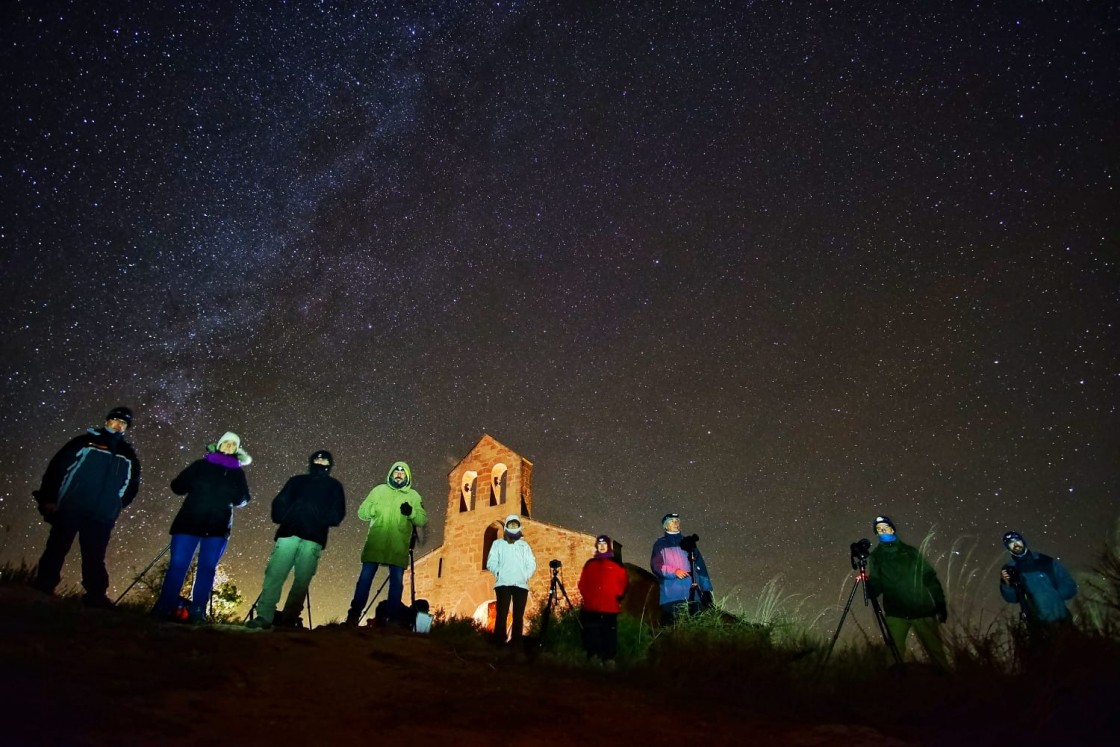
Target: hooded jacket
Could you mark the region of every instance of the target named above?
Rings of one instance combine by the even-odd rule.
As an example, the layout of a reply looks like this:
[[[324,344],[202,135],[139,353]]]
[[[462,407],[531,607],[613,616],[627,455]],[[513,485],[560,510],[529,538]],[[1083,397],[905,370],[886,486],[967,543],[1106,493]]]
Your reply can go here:
[[[362,561],[406,567],[409,561],[409,548],[413,526],[420,527],[425,526],[428,520],[420,494],[412,488],[411,470],[407,463],[399,460],[390,467],[385,482],[374,487],[363,501],[358,510],[358,518],[369,523],[368,533],[361,557]],[[391,483],[392,474],[398,466],[403,467],[406,477],[404,485],[397,487]],[[401,504],[411,505],[412,513],[407,516],[401,513]]]
[[[122,509],[130,504],[138,492],[140,480],[140,463],[132,446],[119,434],[104,427],[91,428],[62,447],[50,461],[42,479],[40,487],[34,494],[42,514],[44,504],[55,503],[57,516],[78,519],[91,519],[108,523],[114,523]]]
[[[345,498],[343,486],[339,481],[329,475],[329,468],[312,464],[309,474],[296,475],[290,478],[272,502],[271,511],[272,521],[279,525],[274,539],[293,536],[316,543],[325,549],[329,529],[339,525],[345,517]]]
[[[661,605],[688,601],[692,583],[691,577],[677,578],[675,573],[678,568],[690,572],[689,554],[681,548],[682,534],[665,532],[662,537],[655,541],[651,554],[650,569],[659,580],[659,597]],[[703,592],[711,592],[713,587],[701,552],[698,547],[695,551],[695,571],[699,588]]]
[[[528,583],[536,568],[536,560],[529,545],[519,533],[512,542],[507,533],[492,543],[487,559],[486,567],[495,577],[495,588],[503,586],[511,586],[528,589]],[[508,524],[511,519],[520,519],[517,515],[511,513],[502,524]]]
[[[892,542],[882,542],[868,555],[869,592],[873,597],[882,594],[884,612],[886,616],[909,619],[935,617],[939,611],[945,608],[944,592],[934,569],[916,548],[896,539]]]
[[[169,530],[171,535],[180,534],[201,537],[230,537],[233,519],[233,509],[246,505],[250,499],[247,481],[238,456],[212,451],[202,459],[195,461],[182,471],[171,483],[171,490],[178,495],[186,495],[185,499]]]
[[[1026,593],[1026,600],[1020,596],[1020,587],[1000,582],[1000,592],[1005,602],[1022,604],[1028,620],[1046,623],[1055,623],[1070,619],[1070,614],[1064,601],[1072,599],[1078,591],[1077,583],[1058,560],[1037,552],[1028,550],[1019,558],[1013,555],[1005,567],[1018,571],[1021,587]]]

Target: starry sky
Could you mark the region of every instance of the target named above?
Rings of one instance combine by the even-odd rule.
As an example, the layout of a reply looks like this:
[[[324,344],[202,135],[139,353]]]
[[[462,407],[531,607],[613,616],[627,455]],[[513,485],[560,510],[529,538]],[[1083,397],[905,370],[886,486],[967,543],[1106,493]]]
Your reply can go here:
[[[998,606],[991,567],[1002,556],[998,536],[1011,527],[1076,570],[1088,568],[1117,518],[1120,384],[1118,230],[1120,11],[1109,2],[596,2],[431,0],[427,2],[10,2],[0,10],[0,297],[4,318],[0,364],[0,560],[36,560],[47,535],[29,496],[53,452],[119,403],[133,407],[145,483],[117,525],[109,556],[114,594],[161,550],[179,503],[166,484],[224,430],[235,429],[256,461],[247,471],[254,502],[239,512],[224,563],[252,600],[272,541],[268,502],[315,448],[333,450],[352,514],[332,535],[311,593],[318,622],[344,614],[364,535],[356,504],[398,458],[408,461],[433,518],[425,546],[440,542],[449,471],[486,432],[534,462],[535,519],[621,540],[628,560],[643,564],[664,512],[681,512],[685,533],[698,532],[718,592],[748,605],[772,577],[814,611],[836,602],[849,585],[848,547],[885,511],[913,544],[933,530],[932,549],[947,576],[956,553],[973,565],[980,603]],[[77,583],[76,548],[63,576]]]

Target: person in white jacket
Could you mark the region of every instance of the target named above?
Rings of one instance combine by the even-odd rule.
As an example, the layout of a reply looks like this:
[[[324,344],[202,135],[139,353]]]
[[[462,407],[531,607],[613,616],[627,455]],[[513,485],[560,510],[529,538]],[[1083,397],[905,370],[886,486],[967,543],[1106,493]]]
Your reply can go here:
[[[508,515],[505,521],[503,537],[492,544],[487,559],[487,569],[495,575],[496,615],[494,630],[494,643],[503,647],[507,642],[507,621],[511,603],[513,610],[512,628],[508,635],[508,641],[515,653],[521,651],[524,616],[528,594],[528,582],[536,568],[535,558],[529,545],[522,537],[521,524],[518,515]]]

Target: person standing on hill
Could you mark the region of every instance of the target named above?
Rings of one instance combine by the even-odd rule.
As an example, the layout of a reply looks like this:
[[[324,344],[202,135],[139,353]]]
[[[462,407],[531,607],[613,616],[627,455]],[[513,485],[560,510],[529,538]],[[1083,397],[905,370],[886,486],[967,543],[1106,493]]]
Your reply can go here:
[[[1029,549],[1022,535],[1015,530],[1003,534],[1002,543],[1012,556],[1000,571],[1000,594],[1006,602],[1020,604],[1023,619],[1032,626],[1051,626],[1069,621],[1071,617],[1066,602],[1074,597],[1078,590],[1077,583],[1057,559]]]
[[[582,625],[584,649],[590,659],[596,658],[612,666],[617,653],[617,620],[621,609],[620,602],[630,584],[627,571],[615,557],[612,539],[606,534],[597,536],[595,543],[595,554],[584,565],[578,583],[578,588],[584,602],[580,613]]]
[[[880,544],[869,554],[867,590],[872,597],[882,596],[885,621],[889,632],[899,652],[905,653],[907,635],[912,629],[933,665],[948,670],[949,664],[939,628],[947,619],[947,608],[943,589],[934,569],[917,549],[899,540],[893,523],[889,517],[880,515],[872,522]]]
[[[46,546],[37,566],[37,575],[31,586],[44,593],[52,594],[61,580],[62,567],[75,539],[79,541],[82,559],[83,604],[92,607],[113,607],[106,594],[109,584],[105,556],[112,531],[121,512],[137,495],[140,482],[140,463],[134,449],[123,437],[133,423],[133,412],[122,406],[111,409],[103,426],[89,429],[63,446],[51,459],[41,481],[39,489],[33,492],[41,516],[50,527]]]
[[[207,445],[205,457],[187,466],[170,484],[172,492],[185,497],[181,507],[171,525],[170,559],[161,590],[153,611],[155,616],[176,620],[182,587],[197,550],[198,560],[187,617],[187,622],[201,622],[205,620],[218,564],[228,543],[233,523],[233,510],[244,506],[251,500],[244,468],[253,460],[242,447],[240,438],[235,432],[225,432],[216,442]]]
[[[503,536],[492,543],[487,559],[486,568],[495,575],[496,616],[493,634],[495,645],[504,646],[507,639],[507,620],[511,605],[513,614],[509,635],[510,646],[515,655],[523,655],[522,644],[524,617],[528,595],[528,583],[536,568],[535,557],[527,541],[523,538],[521,522],[518,515],[512,514],[505,518]]]
[[[409,464],[399,460],[390,467],[386,480],[372,489],[358,509],[358,518],[370,523],[361,558],[362,566],[346,620],[347,625],[358,625],[368,599],[373,580],[380,565],[388,565],[389,591],[387,599],[387,612],[389,620],[399,620],[402,614],[403,577],[404,569],[408,564],[413,528],[426,526],[428,519],[421,496],[412,486],[412,477]]]
[[[661,522],[664,533],[654,544],[651,552],[650,569],[659,580],[659,600],[661,611],[661,624],[665,626],[672,625],[679,617],[712,607],[712,585],[704,559],[697,545],[699,538],[696,534],[682,538],[680,515],[675,513],[664,515]]]
[[[275,544],[265,569],[262,590],[257,602],[257,617],[249,622],[248,627],[268,629],[274,624],[298,628],[309,585],[316,572],[321,555],[326,546],[329,529],[339,525],[345,517],[345,496],[342,484],[330,475],[334,459],[329,451],[318,450],[309,457],[308,473],[291,477],[271,503],[271,520],[279,525],[275,537]],[[279,616],[275,608],[281,595],[283,584],[294,568],[294,579],[282,612]]]

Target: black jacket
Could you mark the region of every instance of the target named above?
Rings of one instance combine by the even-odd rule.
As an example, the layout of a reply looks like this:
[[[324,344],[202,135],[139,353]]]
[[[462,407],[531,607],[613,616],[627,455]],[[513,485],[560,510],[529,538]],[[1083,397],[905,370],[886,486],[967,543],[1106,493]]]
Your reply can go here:
[[[229,537],[232,525],[232,508],[244,506],[250,499],[246,478],[242,468],[223,464],[221,458],[227,455],[211,453],[206,458],[193,462],[171,482],[171,489],[175,493],[186,497],[170,528],[169,534],[182,534],[203,537]]]
[[[271,511],[273,522],[279,525],[274,539],[294,536],[326,546],[329,528],[339,525],[345,516],[346,507],[343,486],[323,470],[291,477],[273,501]]]
[[[57,515],[73,518],[86,518],[113,523],[124,507],[130,504],[138,492],[140,480],[140,463],[133,448],[122,436],[103,427],[89,429],[63,446],[50,461],[39,488],[34,494],[42,513],[42,505],[49,503],[57,504]]]

